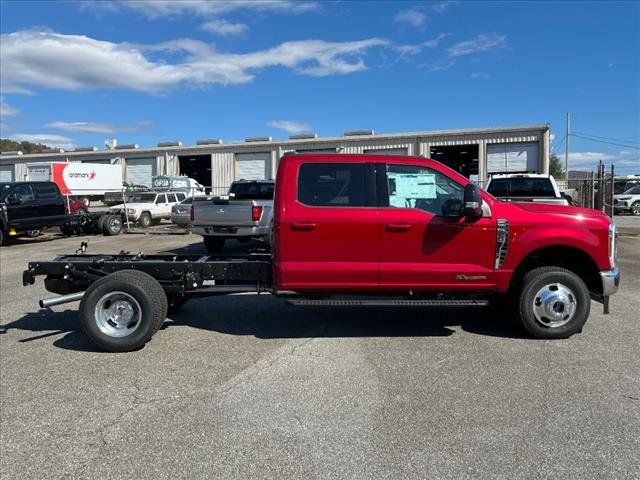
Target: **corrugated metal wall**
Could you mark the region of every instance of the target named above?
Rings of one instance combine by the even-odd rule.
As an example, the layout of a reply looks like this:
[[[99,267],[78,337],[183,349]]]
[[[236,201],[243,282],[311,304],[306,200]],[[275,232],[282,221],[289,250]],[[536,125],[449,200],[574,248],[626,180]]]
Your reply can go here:
[[[211,154],[211,175],[213,194],[221,194],[226,193],[226,191],[234,179],[234,158],[235,156],[233,152],[220,152]]]

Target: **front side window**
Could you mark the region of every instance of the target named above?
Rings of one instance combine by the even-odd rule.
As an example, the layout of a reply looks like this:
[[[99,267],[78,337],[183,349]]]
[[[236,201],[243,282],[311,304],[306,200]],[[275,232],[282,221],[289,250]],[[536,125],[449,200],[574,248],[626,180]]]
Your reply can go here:
[[[388,206],[392,208],[406,208],[419,209],[440,216],[454,216],[459,215],[462,209],[464,193],[464,187],[438,171],[423,166],[413,165],[400,165],[388,164],[387,168]]]
[[[361,207],[368,206],[375,199],[368,199],[366,186],[367,174],[365,163],[309,163],[300,165],[298,180],[298,200],[302,203],[309,206],[340,207]]]
[[[28,201],[33,201],[35,198],[31,186],[28,184],[16,184],[13,189],[11,193],[19,195],[23,202]]]

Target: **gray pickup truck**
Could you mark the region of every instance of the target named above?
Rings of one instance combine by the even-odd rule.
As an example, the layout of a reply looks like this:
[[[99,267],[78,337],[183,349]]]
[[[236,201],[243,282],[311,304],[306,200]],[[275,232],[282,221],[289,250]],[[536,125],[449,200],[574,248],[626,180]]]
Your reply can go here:
[[[485,188],[486,191],[502,201],[543,203],[557,205],[570,205],[570,197],[560,192],[553,176],[541,174],[497,174],[492,176]]]
[[[241,180],[232,183],[227,197],[216,197],[208,200],[194,201],[193,206],[193,216],[192,233],[203,236],[204,246],[211,252],[216,253],[222,250],[227,239],[235,239],[241,242],[247,242],[252,239],[257,239],[269,241],[272,228],[273,210],[274,180]]]

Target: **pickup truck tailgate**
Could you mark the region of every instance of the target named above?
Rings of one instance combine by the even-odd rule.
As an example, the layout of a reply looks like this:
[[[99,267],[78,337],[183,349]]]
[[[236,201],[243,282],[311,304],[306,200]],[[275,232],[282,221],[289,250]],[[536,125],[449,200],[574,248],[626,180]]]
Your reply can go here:
[[[194,203],[194,225],[219,226],[233,226],[237,227],[257,225],[260,222],[252,220],[252,210],[253,206],[263,205],[263,209],[262,218],[265,218],[267,209],[272,207],[264,204],[268,202],[262,202],[251,200],[231,200],[217,199],[212,201],[202,201]]]

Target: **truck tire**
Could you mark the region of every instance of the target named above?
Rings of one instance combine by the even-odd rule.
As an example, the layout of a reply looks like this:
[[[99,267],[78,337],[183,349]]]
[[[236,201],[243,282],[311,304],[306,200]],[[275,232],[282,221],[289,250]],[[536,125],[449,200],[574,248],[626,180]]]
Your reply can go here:
[[[551,266],[537,268],[529,272],[524,276],[519,301],[519,318],[522,325],[527,332],[535,338],[542,339],[563,339],[581,331],[590,313],[590,295],[587,287],[580,277],[568,270],[560,267]]]
[[[120,234],[123,227],[122,223],[122,219],[118,216],[114,215],[105,215],[102,225],[102,231],[105,236],[116,236]]]
[[[96,281],[86,290],[79,307],[80,321],[83,332],[101,349],[113,352],[121,352],[130,351],[143,346],[158,330],[166,318],[167,310],[167,297],[159,282],[144,272],[133,270],[125,270],[110,274]]]
[[[637,201],[633,202],[630,208],[631,215],[640,216],[640,201]]]
[[[140,217],[138,221],[138,224],[143,228],[147,228],[151,225],[152,221],[152,218],[149,212],[143,212]]]
[[[204,236],[203,240],[205,247],[209,252],[214,253],[218,253],[222,251],[224,247],[225,242],[225,238],[221,237],[209,236]]]

